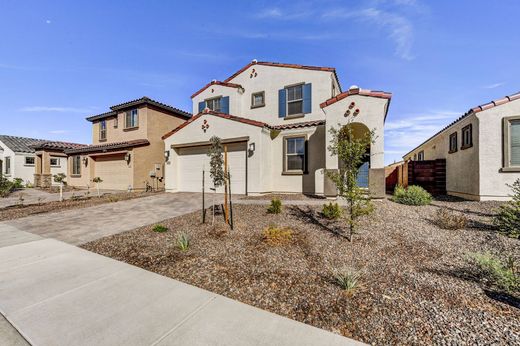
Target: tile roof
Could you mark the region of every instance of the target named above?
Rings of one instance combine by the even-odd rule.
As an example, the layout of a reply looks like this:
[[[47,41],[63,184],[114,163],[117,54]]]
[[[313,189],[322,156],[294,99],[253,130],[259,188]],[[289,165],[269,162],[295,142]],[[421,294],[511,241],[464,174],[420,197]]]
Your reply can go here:
[[[513,94],[506,96],[500,99],[494,100],[489,102],[472,108],[451,123],[446,126],[433,135],[416,147],[405,154],[403,158],[432,139],[462,120],[469,116],[494,107],[516,100],[520,99],[520,92],[518,92]]]
[[[104,113],[92,116],[85,118],[89,121],[94,121],[110,117],[116,115],[118,111],[128,108],[145,104],[146,105],[152,105],[159,108],[163,110],[174,114],[183,118],[188,119],[191,117],[191,113],[187,112],[166,104],[159,102],[148,97],[144,96],[144,97],[116,105],[110,107],[111,111]]]
[[[147,139],[138,139],[136,140],[127,141],[119,142],[107,143],[95,145],[90,145],[77,148],[72,148],[65,151],[66,154],[75,154],[95,152],[101,152],[110,150],[121,149],[139,146],[146,145],[150,143]]]
[[[87,145],[83,144],[71,143],[67,142],[55,141],[46,141],[44,142],[40,142],[33,145],[32,146],[34,149],[39,150],[45,149],[65,151],[69,149],[74,149],[86,147]]]
[[[366,89],[354,88],[348,89],[348,91],[341,93],[334,97],[329,99],[326,101],[320,104],[320,108],[324,108],[341,100],[349,96],[354,95],[358,95],[374,97],[387,99],[391,99],[392,93],[381,91],[374,91]]]
[[[317,126],[325,124],[325,120],[313,120],[315,121],[310,121],[304,122],[294,123],[279,125],[270,125],[269,128],[275,130],[282,130],[300,128]]]
[[[333,72],[341,92],[341,86],[339,80],[337,76],[336,69],[331,67],[324,67],[304,65],[273,62],[258,61],[254,60],[242,68],[226,79],[224,81],[225,83],[229,82],[237,76],[252,66],[257,65],[267,66],[288,68],[309,70],[329,72]]]
[[[201,93],[208,88],[213,85],[217,85],[234,88],[241,88],[243,87],[239,84],[232,83],[219,81],[214,80],[207,84],[192,95],[191,94],[191,98],[193,98]]]
[[[0,141],[6,146],[14,152],[32,153],[36,150],[30,146],[41,142],[46,142],[46,140],[23,137],[14,136],[6,135],[0,135]]]

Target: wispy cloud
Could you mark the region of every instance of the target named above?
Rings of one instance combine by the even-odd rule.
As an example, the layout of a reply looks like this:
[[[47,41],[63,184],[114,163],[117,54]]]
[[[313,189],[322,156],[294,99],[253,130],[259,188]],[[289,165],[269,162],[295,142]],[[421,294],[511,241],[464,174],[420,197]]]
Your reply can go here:
[[[505,82],[499,82],[497,83],[491,84],[483,86],[482,88],[487,89],[494,89],[499,87],[505,85]]]
[[[67,107],[57,106],[29,106],[21,108],[20,107],[19,111],[24,112],[56,112],[77,113],[88,113],[92,111],[94,109],[90,108]]]
[[[69,131],[65,130],[52,130],[48,132],[51,134],[62,134],[69,133]]]
[[[414,57],[411,51],[412,51],[414,36],[413,26],[410,20],[403,16],[394,12],[379,9],[374,7],[358,10],[336,9],[326,12],[322,16],[323,19],[353,19],[368,22],[388,31],[388,36],[396,45],[395,51],[396,55],[406,60],[412,60]]]
[[[277,7],[272,8],[268,8],[258,13],[255,17],[261,19],[266,19],[287,20],[291,20],[307,18],[311,13],[307,11],[295,10],[296,9],[290,10],[283,10]]]

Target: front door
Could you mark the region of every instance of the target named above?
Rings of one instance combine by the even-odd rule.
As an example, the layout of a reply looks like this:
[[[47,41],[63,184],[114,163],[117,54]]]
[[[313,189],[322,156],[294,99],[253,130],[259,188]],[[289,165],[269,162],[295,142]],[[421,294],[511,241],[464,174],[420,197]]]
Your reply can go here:
[[[368,188],[369,167],[369,162],[364,162],[359,168],[357,178],[357,183],[359,187],[364,188]]]

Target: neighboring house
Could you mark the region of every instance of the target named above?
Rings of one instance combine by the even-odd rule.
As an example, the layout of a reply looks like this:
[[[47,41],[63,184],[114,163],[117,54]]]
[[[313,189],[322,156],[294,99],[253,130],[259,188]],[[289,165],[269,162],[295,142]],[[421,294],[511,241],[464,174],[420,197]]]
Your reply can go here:
[[[37,139],[4,135],[0,135],[0,171],[2,175],[12,180],[16,178],[22,179],[25,184],[29,183],[33,184],[35,169],[38,158],[35,147],[52,141]],[[67,169],[67,159],[63,158],[63,154],[53,153],[46,157],[45,163],[48,168],[50,175],[60,173],[66,173]],[[62,142],[52,142],[55,143],[64,143]]]
[[[520,92],[512,95],[475,107],[417,147],[402,157],[406,160],[423,160],[446,159],[446,188],[449,195],[475,200],[508,200],[511,190],[506,184],[511,184],[520,177]]]
[[[338,169],[338,158],[330,155],[327,149],[331,141],[330,129],[351,123],[356,135],[362,135],[371,130],[375,131],[375,141],[367,151],[365,162],[360,168],[359,183],[368,188],[373,196],[381,197],[385,196],[384,147],[383,127],[391,97],[390,93],[366,90],[353,87],[343,93],[334,68],[253,61],[223,81],[213,81],[192,95],[193,112],[197,114],[188,121],[163,136],[169,155],[165,170],[167,191],[202,191],[202,171],[205,170],[205,185],[207,192],[212,186],[209,171],[208,147],[211,136],[219,136],[227,148],[232,192],[240,194],[258,194],[275,192],[303,193],[336,196],[336,189],[325,176],[325,170]]]
[[[67,183],[72,186],[79,187],[85,187],[94,186],[93,178],[100,177],[103,181],[99,187],[103,189],[126,190],[143,190],[148,186],[160,189],[164,187],[163,173],[165,158],[164,142],[160,137],[167,131],[178,126],[190,118],[191,114],[165,104],[153,100],[147,97],[142,98],[110,107],[110,111],[86,118],[92,123],[92,132],[93,144],[63,148],[64,161],[68,162],[67,177]],[[42,150],[45,155],[48,151]]]

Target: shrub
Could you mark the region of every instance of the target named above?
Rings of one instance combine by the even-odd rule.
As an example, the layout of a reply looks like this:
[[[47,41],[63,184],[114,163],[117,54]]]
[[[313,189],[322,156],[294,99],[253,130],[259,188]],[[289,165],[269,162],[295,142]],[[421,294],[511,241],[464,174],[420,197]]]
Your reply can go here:
[[[162,233],[168,231],[168,228],[162,225],[158,224],[154,226],[152,230],[155,232]]]
[[[353,292],[359,285],[361,277],[361,273],[351,268],[346,267],[341,269],[333,271],[333,276],[335,281],[341,288],[349,293],[353,293]]]
[[[466,228],[468,224],[468,218],[461,213],[457,213],[453,212],[446,208],[438,209],[435,217],[434,222],[437,226],[443,229],[451,230],[455,230],[462,229]]]
[[[7,178],[0,176],[0,197],[7,197],[14,189],[14,183],[8,180]]]
[[[470,254],[470,256],[480,268],[489,281],[503,290],[510,292],[520,292],[520,276],[515,267],[515,260],[510,256],[507,261],[503,262],[489,253],[476,253],[474,254]]]
[[[426,190],[419,186],[416,185],[412,185],[407,188],[403,188],[402,186],[397,186],[394,191],[394,194],[392,200],[398,203],[409,205],[421,206],[422,205],[427,205],[431,203],[432,199],[431,195]]]
[[[288,227],[276,227],[275,225],[271,225],[267,228],[263,230],[263,238],[265,242],[271,245],[282,245],[287,243],[291,241],[293,237],[293,233],[294,233],[292,229]]]
[[[23,179],[19,178],[14,178],[13,181],[13,185],[15,189],[20,189],[24,188],[24,186]]]
[[[518,179],[510,186],[513,191],[512,201],[509,202],[501,206],[497,214],[493,217],[493,222],[500,232],[510,237],[515,238],[520,238],[520,179]]]
[[[273,214],[277,214],[281,213],[282,205],[281,199],[275,198],[271,200],[271,204],[269,206],[267,210],[268,213]]]
[[[184,232],[179,232],[176,237],[176,243],[178,248],[182,251],[187,251],[189,247],[190,243],[190,238],[188,234]]]
[[[325,204],[323,206],[322,211],[322,215],[326,218],[331,220],[334,219],[334,220],[340,218],[342,215],[343,211],[339,205],[337,204],[339,203],[335,203],[329,202],[331,203]]]

